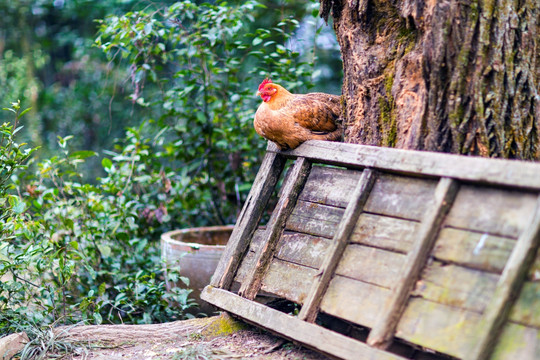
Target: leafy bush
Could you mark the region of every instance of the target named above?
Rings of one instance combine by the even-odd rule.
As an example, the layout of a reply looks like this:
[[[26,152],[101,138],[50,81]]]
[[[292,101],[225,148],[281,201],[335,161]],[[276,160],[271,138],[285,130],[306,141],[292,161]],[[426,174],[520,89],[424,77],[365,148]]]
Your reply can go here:
[[[198,5],[190,1],[181,1],[161,10],[150,12],[141,11],[128,13],[123,16],[112,16],[102,21],[96,43],[119,66],[127,66],[130,70],[133,89],[130,99],[138,105],[153,108],[157,117],[153,125],[166,136],[162,149],[153,153],[152,158],[167,169],[166,173],[179,174],[172,183],[175,195],[167,210],[173,217],[176,226],[196,226],[234,223],[237,214],[241,209],[266,144],[255,132],[252,125],[253,116],[259,100],[254,95],[260,81],[268,76],[277,78],[292,91],[305,90],[311,86],[312,64],[302,61],[299,54],[284,46],[291,38],[299,24],[295,19],[284,19],[269,29],[255,27],[257,17],[268,16],[269,10],[257,2],[251,0],[234,7],[225,3],[214,5],[206,3]]]
[[[26,318],[30,324],[74,323],[82,320],[89,323],[113,322],[146,323],[182,318],[184,310],[193,303],[188,297],[190,290],[177,289],[167,293],[157,241],[161,232],[174,228],[233,223],[250,187],[266,144],[253,130],[252,119],[259,100],[253,95],[258,84],[265,76],[276,77],[292,91],[306,91],[311,85],[312,65],[286,46],[299,24],[296,20],[287,18],[268,28],[258,28],[256,19],[269,11],[253,0],[234,6],[223,3],[216,5],[183,1],[159,10],[131,12],[121,16],[112,16],[100,22],[100,29],[96,43],[110,58],[113,72],[128,73],[131,80],[131,107],[148,110],[152,117],[137,127],[128,128],[112,151],[105,151],[100,163],[105,177],[85,181],[91,174],[82,173],[84,164],[97,159],[96,153],[88,150],[72,151],[70,143],[82,141],[70,136],[58,137],[56,155],[24,167],[34,149],[26,150],[13,142],[18,120],[23,113],[18,106],[12,109],[16,115],[15,123],[2,126],[1,156],[9,160],[1,170],[0,205],[3,209],[2,233],[3,241],[0,250],[0,335],[18,330]],[[178,280],[178,272],[169,271],[168,275]],[[179,307],[168,306],[170,301],[177,303]]]

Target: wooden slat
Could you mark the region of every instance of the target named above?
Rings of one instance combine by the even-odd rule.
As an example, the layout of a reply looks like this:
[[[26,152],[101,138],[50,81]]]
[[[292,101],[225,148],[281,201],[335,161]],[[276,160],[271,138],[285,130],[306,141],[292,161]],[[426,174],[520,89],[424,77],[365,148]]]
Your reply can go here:
[[[463,185],[460,190],[457,196],[453,206],[445,220],[444,224],[451,227],[474,230],[480,232],[500,236],[517,238],[526,226],[530,219],[530,215],[535,209],[537,195],[530,193],[511,190],[504,190],[486,187]]]
[[[378,316],[381,306],[387,299],[391,293],[388,289],[360,281],[337,275],[332,279],[326,292],[321,302],[320,308],[322,312],[329,314],[354,323],[368,327],[373,327]]]
[[[431,250],[438,231],[443,219],[452,203],[458,188],[457,184],[454,180],[446,178],[442,178],[437,186],[431,206],[427,211],[419,229],[418,239],[413,249],[408,254],[401,276],[398,280],[398,286],[393,289],[392,295],[384,306],[384,308],[377,323],[373,328],[368,338],[368,343],[373,346],[381,347],[385,347],[389,345],[400,316],[404,309],[410,292],[419,276],[421,270],[424,265]]]
[[[260,288],[261,282],[272,257],[275,246],[281,235],[286,221],[294,206],[311,168],[311,163],[302,157],[296,160],[287,183],[283,185],[284,189],[267,225],[263,241],[263,245],[255,255],[256,259],[254,265],[246,275],[239,290],[239,294],[249,299],[254,299]]]
[[[540,329],[540,282],[527,281],[524,284],[517,300],[511,310],[509,316],[509,320],[521,324]]]
[[[480,313],[483,312],[490,298],[493,294],[499,277],[495,274],[487,273],[481,271],[469,269],[455,265],[446,265],[436,261],[427,266],[423,271],[421,279],[417,282],[414,290],[411,295],[414,296],[420,296],[427,300],[433,301],[438,303],[455,307]]]
[[[309,234],[316,236],[321,236],[327,238],[332,239],[344,213],[344,209],[335,207],[318,204],[299,200],[296,205],[291,215],[287,221],[286,228],[288,230]]]
[[[320,266],[330,246],[332,240],[324,238],[312,236],[304,234],[285,232],[282,236],[278,243],[275,254],[276,258],[298,264],[318,269]]]
[[[283,261],[275,258],[270,265],[263,279],[261,288],[264,292],[275,295],[300,304],[303,304],[309,291],[310,287],[314,280],[317,270],[315,269]]]
[[[517,324],[507,323],[504,327],[499,340],[495,346],[491,360],[536,360],[540,359],[540,330]]]
[[[322,295],[325,291],[347,245],[348,240],[360,213],[368,197],[377,175],[370,169],[365,169],[362,173],[357,185],[353,192],[350,196],[350,200],[342,219],[337,229],[330,248],[328,250],[319,271],[319,276],[315,278],[306,301],[299,314],[299,318],[310,322],[314,322],[316,318]]]
[[[219,262],[210,283],[215,286],[227,289],[231,284],[241,260],[241,256],[245,253],[248,247],[252,236],[277,183],[286,161],[283,157],[271,152],[267,152],[262,162],[261,166],[250,191],[243,208],[237,220],[236,225],[229,239],[228,244]]]
[[[487,359],[494,347],[495,342],[503,325],[506,320],[516,294],[518,294],[528,270],[534,259],[540,240],[540,197],[538,197],[536,207],[532,219],[529,217],[529,225],[521,235],[516,244],[502,274],[494,295],[485,311],[481,322],[478,326],[477,332],[480,335],[475,348],[466,358],[476,360]]]
[[[298,199],[300,200],[312,202],[339,207],[345,208],[350,200],[350,195],[353,191],[361,175],[361,171],[350,170],[346,169],[324,167],[320,166],[314,166]]]
[[[481,315],[477,313],[448,306],[425,300],[421,298],[411,298],[398,324],[395,336],[417,345],[460,358],[467,355],[473,347],[476,341],[475,325],[480,321]]]
[[[306,322],[263,305],[243,298],[218,288],[207,286],[201,295],[202,299],[244,319],[285,337],[302,343],[318,351],[340,358],[354,360],[360,359],[371,360],[396,360],[405,358],[372,348],[363,343],[332,331],[325,329],[320,326]]]
[[[400,272],[407,256],[402,254],[360,245],[352,244],[348,245],[336,269],[336,274],[359,280],[390,289],[394,286],[399,278]]]
[[[361,213],[350,239],[350,243],[356,243],[402,253],[406,253],[412,248],[416,233],[419,226],[419,222],[371,214]]]
[[[407,219],[416,220],[421,220],[433,196],[437,183],[435,180],[401,176],[386,174],[382,174],[377,180],[367,201],[364,210],[366,212]]]
[[[502,272],[507,261],[516,242],[514,239],[496,236],[488,234],[450,228],[443,228],[440,232],[434,248],[433,255],[436,259],[465,266],[474,269],[498,273]]]
[[[283,156],[292,157],[303,156],[318,162],[342,166],[363,167],[400,172],[407,174],[421,174],[434,177],[447,177],[463,181],[475,181],[485,184],[503,185],[519,188],[540,190],[540,164],[532,162],[512,160],[495,159],[419,151],[397,149],[380,147],[312,140],[304,143],[294,150],[281,152]],[[279,151],[276,147],[268,151]]]

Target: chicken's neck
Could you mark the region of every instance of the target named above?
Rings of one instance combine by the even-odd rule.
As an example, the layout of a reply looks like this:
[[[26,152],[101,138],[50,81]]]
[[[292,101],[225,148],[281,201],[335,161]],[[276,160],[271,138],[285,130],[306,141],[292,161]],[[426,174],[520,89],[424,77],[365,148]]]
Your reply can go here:
[[[279,109],[285,106],[294,96],[294,95],[284,88],[280,86],[278,89],[277,93],[267,102],[266,103],[270,109],[275,110]]]

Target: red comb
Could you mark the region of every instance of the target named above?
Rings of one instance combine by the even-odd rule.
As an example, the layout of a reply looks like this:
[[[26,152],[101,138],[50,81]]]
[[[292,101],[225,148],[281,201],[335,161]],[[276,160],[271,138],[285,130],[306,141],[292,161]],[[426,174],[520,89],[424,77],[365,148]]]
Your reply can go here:
[[[262,82],[259,86],[258,90],[261,91],[263,89],[264,85],[269,84],[267,83],[272,83],[272,81],[268,78],[267,78],[262,81]]]

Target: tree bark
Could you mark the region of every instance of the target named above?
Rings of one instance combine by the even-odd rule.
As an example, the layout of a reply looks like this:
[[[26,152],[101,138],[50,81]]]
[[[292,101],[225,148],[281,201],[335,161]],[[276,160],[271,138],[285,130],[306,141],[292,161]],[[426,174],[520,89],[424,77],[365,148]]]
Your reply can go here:
[[[538,84],[540,69],[540,13],[537,0],[403,0],[321,0],[321,16],[327,20],[331,13],[342,55],[344,71],[343,95],[345,106],[345,142],[402,148],[520,159],[539,159],[540,103]]]

